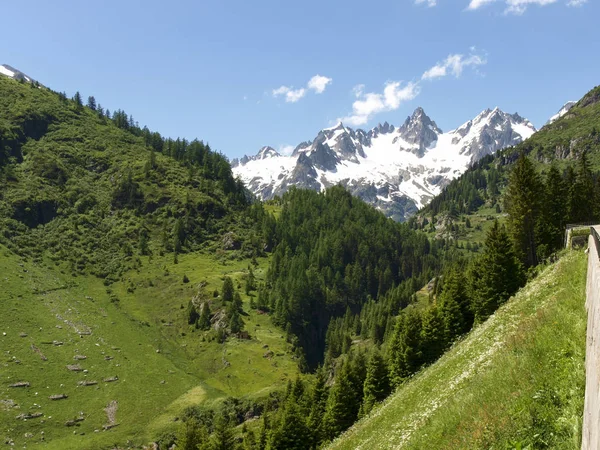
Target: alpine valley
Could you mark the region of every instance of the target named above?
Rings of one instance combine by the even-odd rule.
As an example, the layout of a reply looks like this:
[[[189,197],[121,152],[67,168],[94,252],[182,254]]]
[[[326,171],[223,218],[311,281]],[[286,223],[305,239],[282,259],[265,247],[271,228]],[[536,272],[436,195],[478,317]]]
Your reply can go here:
[[[517,114],[506,113],[498,108],[485,110],[454,130],[444,133],[420,106],[399,128],[386,122],[368,131],[346,127],[340,121],[336,126],[321,130],[313,140],[300,143],[289,156],[280,154],[273,147],[265,146],[255,155],[232,160],[232,170],[258,198],[267,200],[280,196],[293,186],[321,191],[331,186],[340,184],[353,194],[382,211],[385,215],[399,221],[405,221],[474,163],[483,157],[524,141],[537,131],[531,122]]]

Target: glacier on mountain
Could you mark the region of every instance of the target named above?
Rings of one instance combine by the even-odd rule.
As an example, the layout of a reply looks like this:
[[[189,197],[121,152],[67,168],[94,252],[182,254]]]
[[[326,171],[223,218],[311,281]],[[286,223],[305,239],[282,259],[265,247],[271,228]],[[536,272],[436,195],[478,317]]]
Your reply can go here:
[[[452,180],[460,175],[472,164],[487,155],[509,146],[515,145],[530,137],[537,130],[530,122],[517,114],[508,114],[497,108],[486,110],[454,130],[444,133],[425,113],[422,108],[417,108],[399,128],[384,122],[368,132],[347,127],[340,122],[336,126],[321,130],[315,139],[299,144],[289,156],[282,155],[270,147],[264,147],[255,155],[232,160],[233,171],[257,197],[266,200],[282,194],[293,186],[317,190],[340,184],[357,196],[381,210],[388,216],[400,221],[405,220],[426,204]]]

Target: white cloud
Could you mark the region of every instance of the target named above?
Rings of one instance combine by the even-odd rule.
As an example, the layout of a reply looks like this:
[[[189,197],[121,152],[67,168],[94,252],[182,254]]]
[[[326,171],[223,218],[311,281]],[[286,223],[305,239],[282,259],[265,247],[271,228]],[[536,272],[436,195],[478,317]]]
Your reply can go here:
[[[292,145],[280,145],[278,149],[278,153],[285,156],[290,156],[292,153],[295,147]]]
[[[444,77],[448,75],[452,75],[457,78],[461,76],[464,68],[473,66],[474,67],[486,64],[486,60],[485,57],[474,53],[467,56],[460,54],[450,54],[444,61],[437,64],[426,71],[422,76],[422,80],[430,80]],[[472,52],[476,49],[470,48]]]
[[[298,101],[305,96],[306,92],[305,88],[295,89],[286,86],[282,86],[273,90],[272,93],[273,97],[285,96],[285,101],[289,103],[294,103]]]
[[[485,57],[476,53],[476,47],[471,47],[469,55],[455,54],[449,55],[444,61],[437,64],[425,72],[419,80],[405,83],[398,81],[388,81],[384,86],[382,93],[364,93],[364,84],[358,84],[352,88],[352,93],[356,98],[352,105],[352,113],[338,120],[350,125],[357,126],[366,124],[377,113],[396,110],[404,103],[417,97],[421,90],[422,80],[431,80],[451,75],[458,78],[467,67],[476,67],[487,63]]]
[[[314,90],[318,95],[324,92],[328,84],[332,83],[332,79],[321,75],[317,74],[310,79],[307,85],[308,88]]]
[[[410,82],[403,85],[402,82],[391,81],[386,83],[382,93],[368,93],[364,94],[361,90],[365,87],[361,85],[356,86],[353,90],[358,99],[352,104],[352,113],[346,117],[339,120],[349,125],[359,126],[367,123],[372,116],[378,113],[386,111],[390,111],[398,109],[402,103],[413,99],[420,93],[420,87],[418,83],[414,82]]]
[[[284,96],[287,103],[295,103],[305,96],[309,89],[314,91],[315,93],[320,94],[324,92],[328,84],[332,83],[332,79],[322,75],[317,74],[308,81],[306,88],[302,88],[296,89],[283,85],[276,89],[272,90],[272,96],[275,97]]]
[[[415,4],[419,5],[420,4],[425,4],[429,7],[433,7],[437,5],[437,0],[415,0]]]
[[[352,90],[353,93],[356,98],[357,98],[361,97],[364,91],[365,85],[363,84],[359,84],[355,86],[354,86]]]
[[[532,5],[545,6],[556,3],[560,0],[471,0],[467,8],[469,10],[477,10],[486,5],[494,2],[501,1],[506,5],[505,14],[512,14],[521,15],[526,11],[528,7]],[[574,7],[581,6],[589,1],[587,0],[566,0],[565,2],[567,6]]]
[[[569,0],[567,4],[567,6],[576,7],[582,6],[584,4],[588,2],[588,0]]]

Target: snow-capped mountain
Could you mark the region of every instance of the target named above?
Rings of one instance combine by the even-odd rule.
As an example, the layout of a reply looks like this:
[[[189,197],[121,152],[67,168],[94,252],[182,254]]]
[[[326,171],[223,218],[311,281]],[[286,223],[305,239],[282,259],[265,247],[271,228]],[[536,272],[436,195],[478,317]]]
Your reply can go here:
[[[22,72],[6,64],[2,64],[4,65],[0,65],[0,74],[13,78],[20,81],[23,80],[32,83],[36,81],[34,80]]]
[[[554,122],[566,114],[577,102],[578,101],[568,101],[558,112],[558,113],[552,116],[546,124],[550,124]]]
[[[442,188],[482,157],[508,146],[514,145],[530,137],[537,130],[530,122],[516,114],[508,114],[498,109],[484,111],[455,130],[444,133],[425,113],[422,108],[418,108],[399,128],[385,122],[368,131],[349,128],[340,123],[333,127],[321,130],[314,140],[300,143],[289,156],[281,155],[270,147],[263,147],[256,156],[233,159],[232,164],[233,170],[258,197],[266,200],[282,194],[292,186],[320,190],[333,185],[340,184],[357,196],[379,208],[388,216],[401,221],[408,218],[440,192]]]

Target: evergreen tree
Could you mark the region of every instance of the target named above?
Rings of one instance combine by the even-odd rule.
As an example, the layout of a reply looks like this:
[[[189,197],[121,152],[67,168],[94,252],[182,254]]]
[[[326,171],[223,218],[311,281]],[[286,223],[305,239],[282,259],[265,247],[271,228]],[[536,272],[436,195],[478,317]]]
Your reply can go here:
[[[323,368],[319,367],[315,374],[315,382],[310,397],[310,402],[311,406],[308,421],[308,426],[312,433],[311,447],[316,448],[323,440],[322,420],[326,409],[327,401],[327,390],[325,372]]]
[[[244,326],[244,323],[239,310],[236,306],[234,301],[228,305],[227,310],[227,318],[231,333],[236,334],[243,330]]]
[[[481,257],[474,262],[469,276],[472,286],[472,301],[476,320],[480,322],[484,320],[521,287],[525,281],[525,275],[521,264],[517,258],[506,231],[496,221],[486,236],[485,249]]]
[[[376,403],[380,402],[386,398],[391,392],[391,388],[388,375],[388,371],[386,363],[383,357],[377,347],[372,354],[368,364],[366,377],[363,389],[363,401],[359,415],[362,416],[368,414]]]
[[[522,152],[510,174],[505,196],[505,209],[508,214],[508,222],[510,234],[518,256],[526,267],[536,266],[537,262],[536,237],[535,231],[537,222],[540,216],[542,195],[542,186],[538,175],[531,161]]]
[[[422,325],[420,313],[413,307],[399,315],[389,349],[389,357],[391,374],[393,382],[397,384],[400,383],[418,370],[422,361],[421,340],[421,327]]]
[[[233,301],[234,297],[234,287],[232,279],[229,277],[227,275],[224,279],[222,288],[221,295],[223,302],[229,302]]]
[[[244,436],[243,440],[242,445],[243,450],[258,450],[258,444],[254,431],[248,429]]]
[[[538,246],[538,255],[542,258],[548,257],[550,253],[562,247],[564,231],[567,219],[568,211],[568,192],[563,179],[559,171],[553,163],[546,176],[544,186],[544,198],[542,208],[542,216],[538,223],[538,234],[540,242]]]
[[[231,450],[235,448],[235,440],[229,419],[226,416],[224,412],[220,413],[215,420],[213,435],[211,437],[211,450]]]
[[[255,291],[255,277],[252,269],[250,266],[248,275],[246,279],[246,284],[245,289],[246,295],[250,295],[250,294],[254,289]]]
[[[139,243],[138,245],[140,254],[143,255],[148,255],[149,253],[148,236],[148,231],[146,228],[142,228],[139,235]]]
[[[272,431],[269,444],[269,450],[302,450],[307,449],[310,442],[311,434],[309,429],[306,424],[305,419],[296,402],[292,398],[287,401],[278,427]]]
[[[356,419],[359,406],[356,393],[351,378],[352,369],[350,363],[345,363],[336,378],[335,383],[330,391],[322,424],[323,435],[325,439],[333,439],[352,425]]]
[[[429,363],[435,361],[443,352],[447,344],[447,334],[445,328],[445,317],[435,305],[426,309],[423,313],[422,317],[421,344],[423,356],[423,363]]]
[[[443,289],[440,295],[441,314],[443,319],[446,336],[446,344],[450,342],[470,329],[474,320],[471,303],[466,288],[464,275],[460,269],[454,268],[446,273],[444,278]]]
[[[76,107],[78,110],[82,108],[83,107],[81,95],[80,94],[78,90],[74,95],[73,100],[75,103]]]
[[[582,151],[578,159],[575,180],[573,187],[573,196],[572,200],[573,204],[571,208],[571,222],[574,223],[593,221],[595,209],[594,201],[596,198],[595,185],[588,158],[587,151]],[[591,203],[594,207],[583,206]]]
[[[177,219],[174,226],[173,233],[173,247],[176,254],[181,252],[183,244],[185,240],[185,231],[182,219]]]
[[[176,440],[176,450],[193,450],[204,449],[209,439],[208,431],[194,419],[190,419],[182,424],[179,429]]]
[[[211,313],[209,304],[207,301],[202,304],[201,308],[201,312],[197,323],[197,327],[201,330],[205,331],[210,329],[211,325]]]
[[[191,299],[188,303],[188,305],[186,315],[188,320],[188,324],[192,325],[196,323],[200,317]]]
[[[96,111],[96,101],[94,97],[95,96],[89,96],[88,99],[87,105],[91,110]]]

